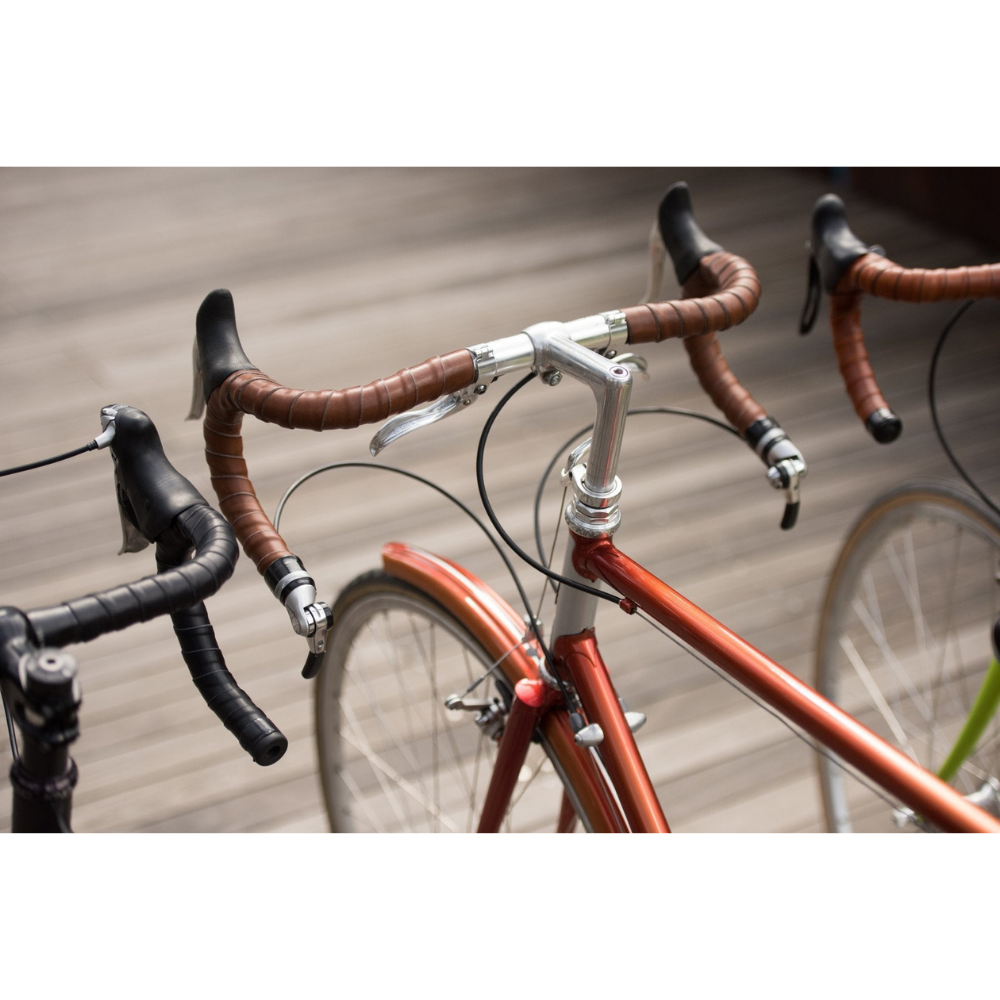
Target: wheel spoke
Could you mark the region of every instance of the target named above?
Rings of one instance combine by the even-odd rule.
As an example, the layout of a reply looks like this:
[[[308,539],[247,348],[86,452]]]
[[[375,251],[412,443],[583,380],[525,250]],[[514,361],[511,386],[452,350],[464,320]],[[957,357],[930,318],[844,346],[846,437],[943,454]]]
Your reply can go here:
[[[351,732],[341,728],[340,733],[341,737],[360,753],[371,766],[372,770],[395,814],[405,830],[409,830],[408,818],[401,807],[392,783],[403,788],[402,778],[375,753],[363,735],[352,710],[348,705],[343,705],[342,709]]]
[[[865,511],[844,546],[824,605],[819,689],[853,713],[863,704],[889,739],[920,765],[933,771],[951,754],[982,684],[989,657],[985,642],[997,613],[996,569],[1000,563],[1000,520],[982,504],[951,487],[917,486],[894,490]],[[823,791],[831,826],[836,829],[892,829],[892,811],[872,791],[853,781],[843,783],[836,765],[824,757],[820,764],[825,776]],[[952,783],[963,794],[973,793],[995,780],[1000,770],[1000,719],[992,719],[977,746],[959,768]]]
[[[395,786],[424,808],[430,814],[437,818],[453,832],[458,832],[458,828],[453,825],[447,817],[443,815],[436,805],[421,794],[419,790],[401,775],[379,755],[375,753],[361,736],[355,743],[351,735],[342,731],[341,735],[357,749],[373,766],[373,770],[380,777],[380,781],[394,803],[397,799],[390,789]],[[406,820],[399,811],[395,810],[398,816],[405,824]],[[388,778],[388,783],[383,783],[381,777]],[[407,823],[406,832],[410,831]]]
[[[351,584],[338,601],[326,658],[318,680],[317,731],[323,785],[334,829],[354,816],[360,829],[457,832],[474,829],[496,758],[495,742],[476,724],[476,711],[450,710],[443,703],[450,694],[468,695],[478,687],[486,701],[502,705],[510,700],[512,683],[502,670],[521,639],[495,661],[455,618],[420,593],[382,574],[372,574],[376,584],[359,577],[358,594],[351,594]],[[506,829],[536,826],[550,783],[537,779],[547,758],[542,747],[533,744],[527,764],[531,774],[516,789],[501,827]],[[554,828],[561,798],[552,793],[550,807]]]
[[[355,663],[348,675],[367,705],[385,737],[391,741],[394,747],[406,760],[415,773],[420,773],[421,769],[410,748],[411,742],[400,742],[391,724],[388,720],[377,696],[371,689],[371,679],[378,675],[375,671],[363,668],[359,669],[355,657]],[[393,669],[399,676],[397,653],[394,647],[386,647],[380,636],[375,636],[381,647],[391,649],[391,658],[395,660]],[[400,680],[400,686],[405,692],[409,692],[408,686]],[[370,634],[375,635],[371,623],[367,623],[367,628]]]
[[[853,605],[855,612],[882,655],[885,663],[889,666],[896,678],[914,701],[926,721],[930,721],[933,715],[932,711],[889,645],[879,621],[875,617],[863,601],[857,599]],[[873,593],[869,599],[878,602]]]
[[[423,659],[430,687],[430,710],[433,722],[433,740],[432,745],[435,798],[439,798],[439,739],[440,731],[438,727],[439,720],[444,719],[443,731],[451,749],[456,772],[465,787],[466,793],[469,793],[469,782],[462,763],[463,756],[458,747],[453,729],[444,715],[448,710],[444,705],[444,698],[437,684],[437,672],[432,664],[436,663],[432,650],[431,655],[424,654]],[[433,640],[434,634],[432,626],[431,635]]]
[[[902,726],[885,699],[880,689],[872,677],[849,637],[841,636],[841,647],[879,712],[897,740],[907,753],[915,762],[919,763],[918,756],[912,747]]]

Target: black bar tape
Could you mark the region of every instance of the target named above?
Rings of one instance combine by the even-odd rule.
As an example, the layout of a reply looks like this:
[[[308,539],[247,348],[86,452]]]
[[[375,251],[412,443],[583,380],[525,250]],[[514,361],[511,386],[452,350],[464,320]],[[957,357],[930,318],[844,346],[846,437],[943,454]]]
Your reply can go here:
[[[60,647],[73,643],[89,641],[107,632],[120,630],[165,614],[171,614],[214,594],[232,574],[238,554],[238,547],[232,532],[223,517],[203,502],[178,514],[174,525],[187,544],[169,539],[167,565],[175,562],[182,545],[186,551],[194,544],[195,554],[191,560],[130,584],[103,591],[47,608],[37,609],[27,613],[28,620],[42,644]]]
[[[226,666],[224,657],[219,647],[204,604],[186,601],[183,607],[171,610],[171,620],[184,658],[196,686],[210,708],[257,764],[266,766],[280,760],[288,746],[287,739],[239,686]],[[157,539],[157,569],[164,573],[212,572],[219,564],[211,560],[200,566],[197,555],[193,562],[186,562],[192,540],[204,536],[206,513],[214,518],[220,516],[206,504],[203,508],[192,508],[182,513],[171,528]]]
[[[788,449],[793,449],[796,454],[800,454],[776,419],[766,416],[757,420],[746,429],[745,440],[750,447],[761,459],[766,466],[770,466],[776,461],[790,456]],[[784,448],[779,450],[778,454],[774,454],[776,446],[784,442],[788,442]]]
[[[203,602],[170,615],[183,656],[196,686],[209,707],[257,764],[265,766],[275,763],[284,755],[288,745],[287,739],[238,685],[227,668]]]

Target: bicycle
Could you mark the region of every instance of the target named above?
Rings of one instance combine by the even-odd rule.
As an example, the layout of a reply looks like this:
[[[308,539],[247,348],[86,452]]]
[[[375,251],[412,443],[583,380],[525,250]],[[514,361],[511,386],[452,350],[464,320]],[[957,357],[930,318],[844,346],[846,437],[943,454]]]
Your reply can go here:
[[[69,832],[78,771],[69,751],[80,733],[78,713],[83,698],[76,659],[61,649],[168,614],[193,680],[206,703],[256,763],[267,767],[280,759],[288,745],[285,737],[237,684],[227,668],[203,602],[231,577],[239,551],[229,525],[166,459],[154,423],[140,410],[116,403],[101,410],[102,433],[87,445],[61,456],[3,472],[19,472],[88,451],[109,447],[114,461],[116,493],[123,534],[122,552],[136,552],[155,542],[157,573],[138,581],[28,612],[10,606],[0,609],[0,687],[13,760],[11,770],[12,832]]]
[[[561,323],[540,323],[512,337],[451,352],[367,385],[323,393],[289,389],[252,366],[239,341],[232,296],[222,289],[207,296],[197,316],[195,418],[205,409],[206,456],[222,512],[309,648],[303,675],[317,678],[316,723],[323,786],[332,828],[410,826],[416,807],[428,829],[512,829],[511,809],[538,811],[519,784],[561,794],[554,828],[605,831],[665,831],[669,829],[633,736],[644,720],[621,704],[599,652],[593,626],[597,601],[607,600],[672,632],[697,655],[715,665],[943,829],[999,830],[999,825],[616,549],[610,538],[620,522],[621,483],[615,475],[633,373],[645,363],[622,350],[627,346],[681,336],[699,381],[740,437],[763,459],[770,483],[786,491],[785,528],[794,524],[805,463],[789,437],[737,381],[722,356],[714,334],[747,318],[756,308],[760,285],[750,264],[709,240],[694,221],[687,186],[677,184],[664,198],[654,230],[651,293],[655,293],[668,251],[686,296]],[[290,428],[331,429],[390,419],[371,444],[373,454],[403,434],[466,408],[503,375],[528,371],[528,375],[503,398],[484,427],[476,460],[480,494],[494,527],[508,545],[514,544],[491,511],[483,480],[483,452],[492,423],[510,396],[537,374],[551,385],[567,374],[592,388],[598,409],[591,439],[571,453],[562,477],[573,495],[566,510],[570,538],[561,574],[518,552],[560,588],[549,642],[520,586],[528,616],[522,617],[480,580],[446,559],[394,542],[383,547],[383,568],[350,582],[331,608],[318,598],[315,582],[259,505],[243,455],[242,414]],[[386,669],[354,682],[366,655],[388,649]],[[402,683],[427,672],[418,695],[429,705],[423,730],[414,721],[418,696]],[[443,788],[440,771],[444,755],[453,761],[457,788]],[[381,619],[389,623],[382,637],[363,649],[362,640]],[[403,734],[385,745],[373,741],[395,725]],[[413,665],[419,656],[435,658],[434,673]],[[617,590],[619,597],[590,586],[598,578]],[[490,770],[485,792],[472,782]],[[446,713],[469,724],[447,725]]]
[[[994,816],[1000,814],[1000,602],[1000,511],[961,467],[944,437],[935,406],[935,377],[942,346],[968,302],[946,325],[934,351],[928,385],[932,421],[944,450],[973,492],[949,483],[917,482],[893,488],[873,501],[852,526],[832,571],[824,600],[817,645],[816,688]],[[911,303],[1000,297],[1000,265],[934,270],[904,268],[886,258],[884,249],[866,245],[849,230],[844,203],[833,194],[818,200],[813,213],[809,290],[799,332],[808,333],[818,314],[821,289],[829,294],[831,325],[839,367],[856,413],[877,443],[888,444],[900,437],[903,424],[884,399],[871,368],[859,317],[864,294]],[[887,809],[864,788],[848,783],[832,761],[820,758],[820,778],[828,827],[835,831],[918,828],[912,809]]]

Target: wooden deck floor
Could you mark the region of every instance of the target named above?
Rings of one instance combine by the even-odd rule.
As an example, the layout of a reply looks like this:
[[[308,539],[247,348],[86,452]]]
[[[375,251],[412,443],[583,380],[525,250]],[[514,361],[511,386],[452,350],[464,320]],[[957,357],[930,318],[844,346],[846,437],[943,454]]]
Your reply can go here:
[[[812,203],[826,190],[822,177],[781,170],[532,170],[0,170],[0,465],[9,466],[66,450],[96,435],[101,405],[125,401],[150,413],[174,464],[214,501],[204,465],[200,424],[186,422],[195,313],[206,292],[222,286],[233,291],[242,341],[254,364],[288,384],[316,388],[361,383],[437,353],[501,336],[543,319],[568,319],[635,303],[646,286],[646,238],[657,202],[670,182],[688,179],[701,225],[712,238],[756,265],[765,290],[758,314],[722,341],[732,367],[763,405],[788,429],[810,463],[800,524],[791,534],[778,531],[782,505],[747,448],[695,422],[645,418],[630,425],[621,472],[626,491],[620,546],[802,678],[809,678],[821,590],[840,541],[868,499],[906,478],[950,475],[931,430],[923,393],[931,348],[950,307],[866,307],[872,361],[907,431],[889,450],[866,438],[842,393],[824,319],[808,339],[796,334],[807,274],[804,246]],[[291,740],[286,758],[272,768],[256,767],[202,705],[164,620],[77,649],[84,692],[74,828],[81,831],[319,831],[325,828],[312,739],[311,686],[298,675],[304,650],[248,561],[242,558],[232,581],[208,606],[232,672]],[[822,827],[814,755],[783,726],[650,630],[610,609],[597,626],[621,695],[650,718],[638,740],[670,821],[680,831],[809,831]],[[106,453],[4,480],[0,493],[0,601],[30,609],[152,572],[150,553],[118,558],[119,529]],[[467,565],[510,599],[513,591],[494,553],[434,494],[370,472],[311,482],[289,505],[282,531],[331,598],[353,576],[376,565],[381,541],[410,541]],[[492,437],[487,471],[499,514],[522,543],[531,539],[530,506],[538,475],[561,442],[592,418],[585,390],[531,385],[507,409]],[[942,404],[949,433],[971,470],[996,489],[1000,467],[996,412],[996,307],[975,309],[942,370]],[[267,510],[296,476],[324,462],[366,458],[371,429],[322,436],[253,424],[246,435],[251,471]],[[485,403],[388,449],[385,461],[421,471],[475,504],[474,446],[490,406]],[[984,249],[848,193],[852,228],[903,263],[945,265],[986,260]],[[651,378],[637,381],[634,403],[707,408],[678,344],[646,349]],[[0,829],[9,829],[9,749],[0,749]]]

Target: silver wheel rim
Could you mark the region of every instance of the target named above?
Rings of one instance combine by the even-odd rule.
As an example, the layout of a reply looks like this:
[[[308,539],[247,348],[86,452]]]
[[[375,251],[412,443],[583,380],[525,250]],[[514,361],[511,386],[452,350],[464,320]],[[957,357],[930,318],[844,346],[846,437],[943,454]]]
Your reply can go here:
[[[317,690],[317,741],[321,773],[332,829],[339,831],[374,832],[474,832],[496,757],[496,743],[475,724],[475,712],[449,710],[443,703],[449,695],[460,694],[493,665],[485,651],[448,613],[417,595],[387,588],[374,589],[347,604],[332,633]],[[540,745],[532,745],[520,774],[502,830],[509,831],[554,829],[561,800],[562,780]],[[498,669],[477,687],[470,697],[506,704]]]
[[[818,688],[825,695],[933,773],[941,766],[967,717],[992,656],[990,638],[993,623],[1000,611],[1000,526],[991,515],[952,490],[933,486],[900,490],[874,505],[850,538],[836,570],[821,631]],[[898,811],[849,776],[835,763],[823,758],[820,767],[829,824],[836,831],[917,829],[903,809]],[[1000,766],[1000,720],[994,716],[974,752],[951,783],[963,795],[982,794],[987,783],[996,782]],[[995,809],[988,793],[985,805]]]

